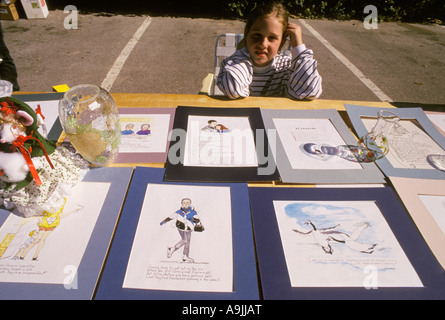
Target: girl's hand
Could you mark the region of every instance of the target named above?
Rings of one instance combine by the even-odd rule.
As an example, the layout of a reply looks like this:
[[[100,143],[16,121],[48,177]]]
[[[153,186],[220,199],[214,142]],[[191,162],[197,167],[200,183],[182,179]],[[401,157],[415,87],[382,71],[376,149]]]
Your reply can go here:
[[[303,44],[302,33],[301,27],[298,25],[293,23],[289,23],[287,30],[283,33],[285,38],[290,37],[290,42],[293,49],[299,45]]]

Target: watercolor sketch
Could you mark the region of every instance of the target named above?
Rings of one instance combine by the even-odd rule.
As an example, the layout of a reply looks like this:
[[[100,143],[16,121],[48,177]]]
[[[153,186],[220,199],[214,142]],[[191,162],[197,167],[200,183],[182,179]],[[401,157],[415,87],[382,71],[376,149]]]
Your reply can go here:
[[[257,167],[258,165],[254,135],[248,117],[216,117],[212,118],[205,116],[188,116],[187,137],[185,147],[184,162],[184,166],[217,167]]]
[[[79,266],[99,216],[109,188],[110,183],[82,182],[74,187],[63,208],[56,212],[46,212],[44,216],[24,218],[11,212],[0,228],[0,282],[35,283],[65,284],[67,275],[64,271],[67,266]],[[8,214],[3,209],[0,214]]]
[[[355,227],[352,231],[347,231],[341,230],[339,224],[331,227],[321,228],[317,228],[309,218],[304,224],[310,227],[309,231],[294,229],[292,230],[299,234],[313,236],[314,239],[326,253],[333,254],[333,249],[330,243],[339,243],[344,244],[348,247],[359,252],[371,254],[373,253],[377,243],[362,243],[357,240],[369,225],[370,223],[364,222]]]
[[[217,122],[219,121],[212,119],[211,119],[207,121],[208,124],[200,130],[203,132],[222,133],[230,132],[231,130],[224,125],[220,123]]]
[[[160,224],[164,225],[171,221],[175,221],[175,225],[179,233],[181,240],[173,246],[168,247],[167,252],[167,258],[171,258],[174,253],[182,247],[183,247],[183,253],[182,262],[194,262],[194,260],[189,257],[192,232],[202,232],[205,230],[202,224],[198,214],[194,207],[192,205],[192,200],[189,198],[183,198],[181,201],[181,207],[171,215],[162,221]]]
[[[170,114],[121,114],[120,116],[122,140],[119,151],[121,153],[134,153],[157,152],[165,152],[167,147],[169,130]]]
[[[37,218],[36,229],[31,231],[29,234],[29,238],[21,245],[18,251],[12,259],[19,259],[24,260],[29,252],[35,247],[37,247],[31,260],[38,260],[39,253],[43,249],[48,238],[55,230],[59,226],[63,220],[71,215],[80,211],[83,209],[83,205],[79,203],[75,205],[77,206],[66,213],[65,207],[66,203],[66,198],[65,200],[65,205],[61,209],[56,212],[44,212],[43,216]],[[22,225],[18,228],[20,228],[24,225]]]
[[[407,119],[403,119],[398,122],[397,126],[394,126],[388,135],[389,151],[386,157],[394,168],[419,169],[432,169],[431,165],[428,161],[428,155],[435,154],[443,154],[445,152],[437,142],[429,136],[419,124],[415,120]],[[371,118],[362,118],[363,123],[368,130],[377,122]]]
[[[274,201],[274,205],[287,265],[292,286],[353,287],[362,286],[366,275],[364,271],[372,267],[378,274],[378,285],[382,287],[386,286],[417,287],[422,286],[421,282],[388,225],[375,202],[368,201]]]
[[[152,290],[168,290],[214,292],[233,292],[233,253],[231,204],[230,187],[199,186],[168,184],[155,184],[149,183],[147,188],[125,276],[123,287]]]
[[[306,119],[274,118],[273,120],[279,136],[291,166],[294,169],[327,170],[332,170],[336,169],[340,170],[353,169],[359,170],[362,169],[361,164],[351,161],[346,161],[339,156],[337,151],[333,152],[338,146],[342,146],[346,144],[342,137],[329,119]]]

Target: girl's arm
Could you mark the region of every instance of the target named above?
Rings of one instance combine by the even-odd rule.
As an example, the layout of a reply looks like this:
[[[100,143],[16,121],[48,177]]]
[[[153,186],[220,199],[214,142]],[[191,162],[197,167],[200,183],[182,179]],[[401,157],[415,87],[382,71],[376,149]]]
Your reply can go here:
[[[292,73],[289,80],[288,87],[288,93],[291,97],[299,99],[311,99],[318,98],[322,92],[322,80],[317,69],[317,62],[313,57],[313,52],[305,47],[303,43],[301,27],[294,23],[290,23],[284,35],[290,37],[292,49]]]
[[[249,58],[249,56],[245,48],[236,51],[232,56],[222,61],[221,65],[220,72],[217,78],[217,85],[222,92],[227,96],[232,99],[248,97],[251,93],[249,88],[252,81],[253,68]]]
[[[292,98],[301,99],[314,99],[319,97],[322,92],[322,79],[317,70],[317,61],[313,58],[313,54],[312,50],[306,48],[304,44],[302,44],[292,49],[292,72],[289,79],[288,86],[288,93]]]

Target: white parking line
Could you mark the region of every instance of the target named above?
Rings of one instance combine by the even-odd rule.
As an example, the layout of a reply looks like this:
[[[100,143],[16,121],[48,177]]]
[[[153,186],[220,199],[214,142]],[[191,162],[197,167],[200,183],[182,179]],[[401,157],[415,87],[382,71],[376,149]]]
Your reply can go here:
[[[335,48],[322,36],[305,21],[301,19],[298,20],[329,50],[350,70],[353,74],[373,92],[381,101],[385,101],[390,102],[393,100],[389,97],[369,79],[356,67],[343,55]]]
[[[115,81],[123,67],[127,59],[138,42],[152,21],[151,17],[147,17],[139,28],[124,48],[114,63],[112,67],[109,71],[106,78],[104,80],[100,86],[109,92]]]

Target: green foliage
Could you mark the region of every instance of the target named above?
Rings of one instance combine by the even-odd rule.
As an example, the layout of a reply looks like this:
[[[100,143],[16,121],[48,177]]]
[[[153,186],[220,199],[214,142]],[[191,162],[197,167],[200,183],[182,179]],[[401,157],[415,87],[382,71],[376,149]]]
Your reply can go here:
[[[323,1],[307,0],[284,0],[282,1],[292,16],[307,18],[323,18],[343,20],[356,19],[363,20],[368,14],[363,12],[366,5],[373,5],[377,8],[379,20],[385,21],[425,22],[445,23],[445,1],[441,0],[373,0],[365,3],[357,0],[327,0]],[[245,18],[258,1],[256,0],[231,0],[227,2],[226,11],[230,14],[237,18]]]

